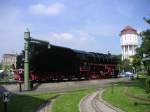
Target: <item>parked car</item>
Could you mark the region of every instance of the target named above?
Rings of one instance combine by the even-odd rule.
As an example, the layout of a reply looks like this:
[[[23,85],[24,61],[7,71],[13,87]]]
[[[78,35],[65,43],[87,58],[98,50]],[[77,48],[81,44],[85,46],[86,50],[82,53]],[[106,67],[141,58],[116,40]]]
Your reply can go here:
[[[133,74],[132,72],[125,72],[125,77],[129,77],[134,75]]]
[[[130,79],[136,79],[138,77],[137,74],[132,74],[131,76],[130,74]]]
[[[123,72],[119,73],[118,77],[133,77],[135,75],[131,72],[127,71],[128,72]]]
[[[122,73],[119,73],[118,77],[125,77],[125,72],[120,72]]]

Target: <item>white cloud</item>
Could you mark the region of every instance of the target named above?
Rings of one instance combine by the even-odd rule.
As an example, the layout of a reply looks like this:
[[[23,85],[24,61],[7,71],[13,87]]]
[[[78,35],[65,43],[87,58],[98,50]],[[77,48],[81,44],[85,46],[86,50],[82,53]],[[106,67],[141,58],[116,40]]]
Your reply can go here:
[[[64,4],[60,3],[57,3],[49,5],[39,4],[31,5],[29,8],[30,12],[34,14],[40,15],[44,15],[42,14],[46,15],[50,15],[51,16],[60,14],[64,9],[65,8]]]
[[[70,42],[74,40],[74,38],[72,34],[68,33],[54,33],[51,35],[51,39],[56,40],[54,41],[66,42]]]
[[[89,51],[96,51],[97,47],[98,48],[96,43],[96,39],[92,36],[85,32],[73,32],[71,33],[65,32],[61,33],[53,33],[41,35],[37,35],[35,36],[40,38],[38,39],[46,40],[50,42],[52,44],[60,46],[69,47],[69,48],[82,50]]]

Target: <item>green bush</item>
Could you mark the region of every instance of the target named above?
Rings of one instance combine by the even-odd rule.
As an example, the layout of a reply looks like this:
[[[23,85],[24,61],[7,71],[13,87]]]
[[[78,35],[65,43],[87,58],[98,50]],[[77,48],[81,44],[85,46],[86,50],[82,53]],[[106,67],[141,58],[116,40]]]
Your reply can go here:
[[[137,73],[139,74],[137,75],[145,76],[147,74],[145,72],[141,71]]]
[[[149,93],[150,93],[150,76],[148,77],[147,77],[145,81],[146,87],[146,92]]]

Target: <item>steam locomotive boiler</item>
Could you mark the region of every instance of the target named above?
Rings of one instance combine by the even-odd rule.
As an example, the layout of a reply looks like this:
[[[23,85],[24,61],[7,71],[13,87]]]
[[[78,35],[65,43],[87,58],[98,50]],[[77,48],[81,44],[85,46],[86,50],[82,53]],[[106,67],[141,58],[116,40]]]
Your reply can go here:
[[[32,42],[30,46],[29,59],[29,68],[30,72],[29,76],[31,80],[39,80],[37,81],[43,80],[47,81],[55,80],[59,81],[66,80],[71,80],[90,79],[99,79],[103,78],[116,77],[117,73],[117,70],[115,69],[116,65],[116,61],[111,54],[105,54],[92,52],[88,52],[77,50],[72,49],[59,46],[53,45],[49,48],[45,45],[41,43]],[[21,54],[17,56],[17,64],[16,62],[17,67],[16,67],[14,76],[12,77],[16,80],[23,80],[23,76],[24,64],[23,65],[24,59],[24,52],[21,53]]]

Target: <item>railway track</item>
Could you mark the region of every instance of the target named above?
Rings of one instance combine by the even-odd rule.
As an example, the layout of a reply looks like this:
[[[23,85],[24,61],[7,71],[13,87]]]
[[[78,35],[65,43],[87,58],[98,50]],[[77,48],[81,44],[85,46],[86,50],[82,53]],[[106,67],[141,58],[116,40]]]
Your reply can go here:
[[[98,102],[99,102],[97,98],[98,98],[98,93],[93,99],[91,103],[93,108],[94,108],[95,112],[103,112],[100,108],[98,104]]]
[[[80,112],[123,112],[121,111],[116,109],[111,106],[109,106],[105,104],[103,103],[105,102],[100,101],[99,98],[99,92],[103,89],[100,89],[100,90],[93,93],[87,96],[82,99],[79,105],[79,108]]]

